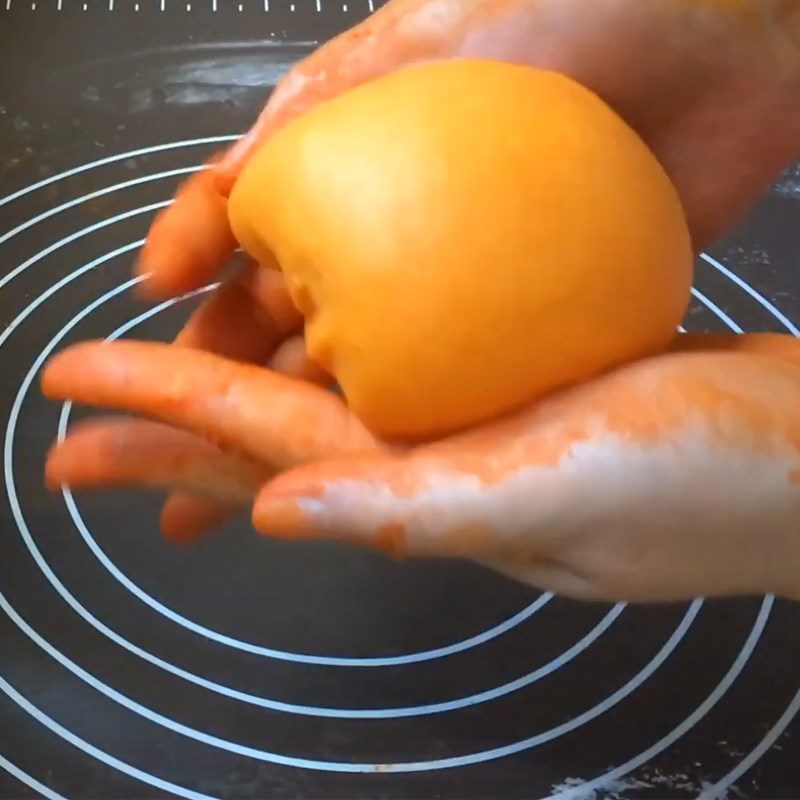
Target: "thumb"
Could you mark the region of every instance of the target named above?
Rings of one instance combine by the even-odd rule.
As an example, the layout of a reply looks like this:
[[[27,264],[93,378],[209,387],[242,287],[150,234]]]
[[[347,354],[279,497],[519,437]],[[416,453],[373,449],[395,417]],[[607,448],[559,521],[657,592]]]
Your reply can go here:
[[[411,454],[402,456],[376,456],[354,457],[307,465],[282,474],[265,485],[258,494],[253,511],[253,525],[263,534],[292,539],[329,539],[356,543],[398,556],[426,556],[486,558],[510,555],[526,537],[519,537],[521,519],[512,519],[520,505],[513,503],[498,515],[497,501],[479,476],[459,469],[452,461],[431,455]]]
[[[296,65],[278,81],[275,90],[253,127],[227,151],[214,173],[216,189],[224,196],[229,195],[236,180],[250,157],[275,131],[318,105],[360,85],[419,61],[425,61],[445,56],[453,46],[456,33],[475,10],[474,2],[444,2],[437,5],[429,0],[392,0],[360,23],[328,41]]]

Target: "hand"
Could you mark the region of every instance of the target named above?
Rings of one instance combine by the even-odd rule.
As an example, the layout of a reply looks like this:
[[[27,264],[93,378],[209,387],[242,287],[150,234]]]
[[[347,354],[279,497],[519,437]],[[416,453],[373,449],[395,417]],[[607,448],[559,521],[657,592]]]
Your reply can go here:
[[[579,0],[391,0],[379,12],[316,51],[283,77],[252,130],[228,151],[181,187],[172,206],[155,219],[138,267],[149,278],[144,289],[152,297],[175,295],[201,286],[217,277],[236,247],[226,216],[225,198],[250,155],[278,127],[317,104],[363,82],[419,61],[460,56],[489,57],[554,69],[566,73],[598,93],[636,129],[658,157],[679,190],[697,249],[725,230],[800,150],[800,2],[794,0]],[[178,344],[260,364],[268,362],[285,337],[299,333],[299,320],[275,323],[268,300],[265,318],[260,280],[249,270],[208,300],[177,340]],[[197,533],[223,519],[225,510],[214,503],[184,496],[170,498],[164,513],[163,526],[175,535]],[[276,357],[278,365],[324,381],[321,372],[303,356],[301,341],[294,337]]]
[[[647,359],[555,395],[515,415],[433,443],[406,449],[374,438],[331,391],[265,369],[167,345],[136,342],[79,344],[54,358],[42,376],[46,396],[140,413],[165,422],[95,421],[77,427],[47,460],[48,483],[77,487],[134,484],[207,494],[227,504],[253,504],[253,524],[262,533],[287,537],[350,540],[400,556],[468,557],[535,586],[580,598],[645,601],[771,591],[800,598],[800,341],[767,334],[743,336],[679,336],[671,353]]]

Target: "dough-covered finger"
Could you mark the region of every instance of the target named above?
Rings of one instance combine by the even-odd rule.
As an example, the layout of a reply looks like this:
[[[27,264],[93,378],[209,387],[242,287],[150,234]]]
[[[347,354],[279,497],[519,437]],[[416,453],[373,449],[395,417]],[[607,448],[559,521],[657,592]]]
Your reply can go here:
[[[241,456],[223,452],[208,442],[194,435],[162,424],[127,418],[107,418],[88,421],[73,427],[68,436],[54,447],[48,456],[46,467],[46,477],[49,487],[56,488],[65,484],[77,489],[117,486],[140,486],[154,488],[179,488],[206,493],[228,504],[247,504],[269,474],[263,467]]]
[[[147,297],[158,298],[175,296],[200,287],[215,279],[226,265],[235,250],[236,242],[228,221],[226,200],[215,188],[214,170],[218,168],[212,163],[209,168],[194,174],[180,186],[171,205],[161,211],[152,224],[137,264],[138,274],[148,277],[141,285],[141,290]]]
[[[271,357],[284,338],[301,327],[303,318],[291,300],[280,272],[248,261],[236,275],[213,292],[192,315],[175,340],[176,345],[203,350],[240,361],[262,364]],[[167,498],[161,520],[164,534],[174,540],[190,540],[222,524],[235,510],[226,503],[207,497],[180,493]]]
[[[376,440],[335,394],[262,368],[225,359],[209,353],[161,344],[129,341],[84,343],[71,347],[54,358],[45,369],[42,380],[43,390],[48,397],[142,414],[198,433],[221,445],[246,453],[266,466],[281,469],[318,459],[379,450]]]
[[[235,502],[223,500],[216,497],[183,491],[175,491],[168,498],[163,507],[160,518],[161,529],[166,539],[176,542],[189,543],[198,539],[225,523],[229,518],[243,510],[246,506]]]
[[[195,310],[175,340],[175,345],[206,351],[240,361],[262,364],[268,359],[283,340],[301,327],[302,317],[292,304],[279,272],[262,268],[252,262],[245,265],[233,279],[221,285]]]

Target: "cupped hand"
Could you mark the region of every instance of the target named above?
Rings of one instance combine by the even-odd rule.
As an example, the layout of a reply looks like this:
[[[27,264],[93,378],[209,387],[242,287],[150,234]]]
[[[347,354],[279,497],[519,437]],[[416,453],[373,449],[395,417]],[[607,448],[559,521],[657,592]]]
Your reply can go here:
[[[206,496],[228,506],[251,506],[254,528],[267,535],[352,541],[402,557],[466,557],[539,587],[579,598],[648,601],[771,591],[800,597],[800,344],[792,338],[766,334],[742,336],[679,336],[671,352],[644,360],[556,394],[512,416],[436,442],[409,448],[374,438],[333,392],[270,370],[170,345],[136,342],[82,343],[58,355],[45,370],[42,387],[49,397],[142,414],[159,422],[102,419],[77,426],[49,456],[46,475],[54,488],[65,482],[77,488],[122,484],[148,486]]]

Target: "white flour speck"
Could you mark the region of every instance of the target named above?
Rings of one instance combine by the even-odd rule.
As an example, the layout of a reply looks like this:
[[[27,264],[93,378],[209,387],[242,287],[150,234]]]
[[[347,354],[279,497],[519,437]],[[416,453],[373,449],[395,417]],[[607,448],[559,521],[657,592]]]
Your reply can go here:
[[[772,194],[777,196],[800,199],[800,164],[796,164],[785,172],[772,188]]]

